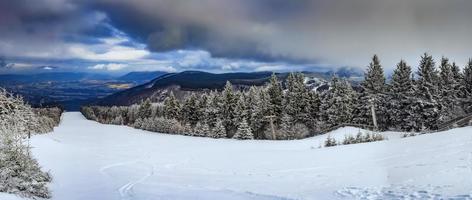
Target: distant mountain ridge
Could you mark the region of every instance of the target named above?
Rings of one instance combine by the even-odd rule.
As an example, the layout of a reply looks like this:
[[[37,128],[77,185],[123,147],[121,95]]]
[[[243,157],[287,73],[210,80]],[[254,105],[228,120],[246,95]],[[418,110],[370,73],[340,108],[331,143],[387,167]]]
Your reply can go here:
[[[185,96],[186,91],[214,90],[223,88],[227,81],[231,81],[234,85],[239,86],[261,85],[267,82],[272,73],[273,72],[233,73],[215,74],[207,72],[195,71],[186,71],[179,73],[171,73],[163,75],[147,83],[125,90],[116,93],[101,99],[95,103],[99,105],[130,105],[141,101],[147,98],[152,98],[156,100],[162,100],[168,92],[173,91],[178,96]]]
[[[113,94],[98,100],[95,104],[107,106],[118,105],[129,105],[138,103],[148,98],[152,99],[154,101],[162,101],[171,91],[179,98],[183,98],[193,91],[199,91],[220,90],[223,88],[227,81],[229,81],[236,87],[243,88],[253,86],[262,86],[268,82],[273,72],[248,72],[228,73],[216,74],[207,72],[195,71],[186,71],[179,73],[169,73],[161,76],[147,83],[125,90]],[[303,72],[307,78],[307,86],[315,90],[328,88],[329,81],[333,74],[329,72]],[[288,73],[276,73],[279,78],[283,81],[288,75]],[[342,76],[350,76],[345,70]],[[355,78],[359,74],[353,74]]]
[[[144,83],[152,80],[158,77],[168,73],[169,72],[157,71],[141,71],[139,72],[130,72],[124,75],[117,78],[117,80],[123,81],[134,82]]]

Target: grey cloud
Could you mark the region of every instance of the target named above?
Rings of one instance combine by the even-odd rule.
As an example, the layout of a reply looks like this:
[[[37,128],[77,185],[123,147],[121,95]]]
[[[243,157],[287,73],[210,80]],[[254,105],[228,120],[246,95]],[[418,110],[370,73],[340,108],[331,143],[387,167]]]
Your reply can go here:
[[[28,0],[12,1],[0,0],[0,35],[4,38],[31,45],[34,51],[51,46],[55,46],[53,50],[60,51],[60,45],[51,45],[60,42],[62,35],[83,33],[84,29],[95,27],[94,21],[97,13],[105,13],[112,24],[135,39],[147,44],[150,50],[159,52],[177,49],[207,49],[213,56],[306,63],[334,66],[366,66],[373,53],[378,53],[385,67],[392,68],[399,59],[405,59],[413,66],[417,65],[419,57],[423,52],[429,52],[438,57],[447,56],[462,65],[472,53],[470,46],[472,42],[472,1],[468,0],[280,0],[40,0],[32,5]],[[8,50],[7,46],[0,44],[0,53]]]
[[[422,52],[428,51],[438,56],[445,55],[464,62],[472,53],[470,47],[472,31],[472,1],[464,0],[332,0],[303,0],[299,1],[265,0],[201,0],[197,1],[163,0],[100,0],[90,5],[105,10],[118,25],[134,34],[148,43],[151,50],[160,51],[179,48],[199,48],[206,49],[216,56],[254,58],[261,59],[268,58],[294,60],[344,65],[365,66],[373,53],[379,54],[387,67],[393,67],[395,62],[403,58],[415,64]]]

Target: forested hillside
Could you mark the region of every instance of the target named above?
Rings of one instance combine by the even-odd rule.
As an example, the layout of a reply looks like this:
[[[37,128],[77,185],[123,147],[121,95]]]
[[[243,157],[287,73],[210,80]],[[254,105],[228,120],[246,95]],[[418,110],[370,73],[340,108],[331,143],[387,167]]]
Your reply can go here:
[[[21,97],[17,97],[0,89],[0,192],[14,193],[26,197],[31,197],[50,198],[50,192],[46,186],[51,180],[49,173],[42,171],[37,161],[31,156],[30,147],[25,140],[29,140],[30,136],[34,134],[51,132],[59,123],[62,110],[58,108],[40,108],[32,109],[29,105],[25,104]]]
[[[420,132],[436,130],[443,123],[471,112],[472,98],[472,59],[468,62],[463,71],[454,63],[443,57],[438,67],[430,54],[423,54],[416,72],[403,60],[398,63],[390,81],[386,78],[378,57],[374,56],[366,71],[360,91],[354,90],[347,80],[334,76],[331,81],[331,89],[321,92],[306,89],[304,74],[298,73],[291,73],[285,82],[280,82],[274,74],[267,85],[260,87],[254,86],[245,90],[235,90],[229,80],[222,92],[212,91],[201,95],[193,94],[183,101],[178,101],[171,92],[163,104],[153,103],[148,99],[140,104],[127,107],[84,107],[81,112],[88,118],[103,123],[122,124],[156,132],[213,137],[231,137],[239,139],[298,139],[321,133],[325,130],[344,124],[348,124],[380,130],[391,130]]]

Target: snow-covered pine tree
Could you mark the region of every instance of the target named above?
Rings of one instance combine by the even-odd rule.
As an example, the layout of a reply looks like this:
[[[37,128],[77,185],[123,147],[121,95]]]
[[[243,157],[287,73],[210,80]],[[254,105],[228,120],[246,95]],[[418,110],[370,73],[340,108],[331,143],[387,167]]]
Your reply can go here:
[[[452,70],[452,65],[449,64],[449,60],[447,58],[443,57],[441,61],[439,79],[439,103],[441,104],[440,109],[441,107],[440,114],[440,120],[444,122],[445,121],[452,119],[457,116],[459,116],[463,114],[458,101],[458,97],[457,84],[455,79],[457,75],[454,74]]]
[[[221,102],[221,97],[215,92],[213,91],[209,93],[208,97],[207,106],[205,107],[204,114],[204,118],[207,124],[212,128],[214,127],[218,119],[221,118],[220,112]]]
[[[345,80],[340,79],[335,76],[332,79],[331,88],[323,97],[322,105],[323,115],[327,126],[330,127],[345,123],[351,123],[352,121],[355,104],[356,94],[353,90],[350,84]]]
[[[304,83],[304,75],[301,73],[290,73],[287,79],[286,86],[287,90],[284,96],[284,112],[289,115],[293,118],[295,123],[301,123],[305,124],[309,122],[308,109],[308,105],[309,97],[308,91]]]
[[[454,85],[454,90],[455,96],[459,99],[463,97],[463,88],[464,86],[462,85],[463,81],[463,77],[464,77],[459,66],[454,62],[453,61],[451,68],[452,75],[454,80],[453,79]]]
[[[37,161],[31,157],[30,149],[23,144],[23,140],[34,130],[41,129],[37,117],[30,106],[25,103],[22,98],[11,95],[4,90],[0,88],[0,192],[14,193],[20,195],[33,198],[37,197],[42,198],[50,198],[50,193],[46,185],[51,181],[50,175],[42,171]]]
[[[426,53],[421,57],[420,65],[417,73],[416,88],[415,90],[416,92],[415,96],[418,97],[419,102],[416,102],[416,115],[421,116],[421,124],[418,124],[416,128],[422,130],[427,129],[432,130],[436,129],[439,123],[440,113],[440,104],[438,101],[438,84],[439,80],[438,73],[435,67],[435,63],[432,57]]]
[[[168,97],[165,99],[164,104],[164,116],[169,119],[180,119],[180,113],[181,107],[179,102],[176,98],[173,92],[171,91]]]
[[[254,139],[254,136],[251,130],[251,129],[247,123],[247,120],[245,119],[243,119],[239,124],[236,132],[233,137],[234,139],[243,140],[250,140]]]
[[[193,126],[198,123],[199,118],[199,114],[198,110],[199,110],[197,97],[196,96],[193,92],[189,97],[187,97],[182,106],[181,113],[181,120],[186,123],[191,123],[189,124]]]
[[[127,111],[127,118],[128,116],[127,123],[127,124],[131,124],[135,123],[136,120],[139,119],[138,112],[139,114],[139,105],[133,104],[135,105],[132,105],[128,107],[126,113]]]
[[[390,89],[389,118],[391,121],[391,128],[398,130],[404,130],[408,131],[412,130],[416,127],[415,123],[419,118],[415,112],[414,114],[413,104],[416,100],[414,97],[414,92],[411,67],[407,65],[405,61],[401,60],[397,65],[392,76],[392,80],[390,84]]]
[[[275,123],[278,124],[281,122],[283,107],[283,91],[282,86],[277,77],[275,73],[273,73],[270,79],[270,82],[267,89],[267,93],[269,97],[269,104],[267,105],[269,108],[269,114],[275,116]]]
[[[212,130],[211,133],[210,137],[215,138],[225,138],[226,136],[226,131],[221,120],[218,120]]]
[[[468,63],[467,64],[464,69],[464,73],[462,83],[463,88],[462,89],[462,97],[464,102],[462,108],[468,113],[472,112],[472,59],[469,59]]]
[[[393,71],[392,80],[390,83],[390,89],[389,118],[391,121],[391,128],[398,130],[411,130],[411,127],[408,127],[408,121],[404,121],[408,119],[412,113],[408,108],[412,102],[413,90],[413,81],[411,78],[411,67],[407,65],[405,61],[401,60],[397,65],[395,70]]]
[[[140,104],[138,113],[139,117],[144,119],[147,118],[151,117],[152,112],[151,105],[152,107],[150,99],[147,99]]]
[[[268,106],[266,105],[268,104],[263,104],[263,102],[261,98],[261,93],[263,92],[260,88],[253,86],[249,89],[247,97],[248,115],[248,122],[255,137],[256,138],[263,139],[263,127],[266,122],[265,118],[264,107]]]
[[[236,108],[237,102],[238,99],[233,90],[232,84],[228,81],[227,82],[224,89],[222,93],[221,118],[223,122],[224,127],[226,128],[227,134],[227,135],[231,136],[233,135],[237,128],[237,124],[235,120],[236,116],[237,116],[235,108]]]
[[[378,127],[383,130],[389,126],[388,111],[386,88],[385,77],[384,72],[379,59],[377,55],[374,55],[371,62],[368,67],[365,73],[365,78],[361,85],[362,89],[358,103],[359,107],[356,107],[354,123],[366,125],[373,125],[372,106],[374,106]]]
[[[377,94],[385,92],[385,90],[386,86],[385,81],[386,80],[383,69],[380,63],[380,61],[377,55],[373,55],[372,61],[369,65],[367,70],[365,74],[365,79],[362,83],[363,88],[368,92],[372,94]]]
[[[235,122],[233,123],[237,124],[243,119],[248,119],[249,117],[248,104],[247,106],[245,94],[240,92],[237,92],[236,95],[237,100],[235,110],[235,119],[234,117]]]
[[[205,124],[207,120],[206,111],[206,107],[208,106],[209,96],[207,93],[204,93],[199,97],[198,102],[197,108],[197,113],[198,121],[201,122],[205,122]]]
[[[210,134],[210,130],[209,126],[205,123],[201,122],[198,122],[195,127],[194,132],[195,132],[194,136],[203,137],[204,137],[208,134]]]
[[[466,95],[466,96],[470,97],[472,94],[472,59],[469,59],[468,63],[467,64],[464,69],[464,73],[463,82],[464,88]]]
[[[417,74],[417,80],[416,80],[418,92],[419,95],[424,96],[424,99],[435,100],[437,96],[438,90],[438,72],[435,67],[435,63],[431,55],[428,55],[426,52],[421,58],[420,64],[419,67]]]
[[[309,91],[308,94],[308,105],[307,103],[308,122],[307,121],[306,126],[312,130],[312,131],[317,132],[320,130],[320,124],[321,116],[320,118],[321,106],[321,100],[319,94],[314,91]]]

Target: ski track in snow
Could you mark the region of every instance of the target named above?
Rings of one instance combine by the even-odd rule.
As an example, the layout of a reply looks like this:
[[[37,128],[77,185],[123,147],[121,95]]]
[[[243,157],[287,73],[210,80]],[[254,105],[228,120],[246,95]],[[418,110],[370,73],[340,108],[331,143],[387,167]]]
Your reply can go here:
[[[101,167],[100,169],[100,173],[103,174],[107,175],[113,178],[113,176],[106,172],[109,170],[113,168],[117,168],[129,165],[134,165],[134,164],[143,166],[147,166],[149,168],[149,172],[140,178],[136,180],[127,182],[127,183],[120,187],[119,187],[118,191],[121,197],[121,199],[128,200],[128,199],[132,199],[133,195],[133,190],[134,186],[144,181],[155,173],[155,167],[152,165],[143,161],[144,160],[133,160],[135,161],[119,162],[115,163]]]
[[[400,133],[388,132],[384,133],[390,140],[378,142],[322,148],[312,148],[324,142],[328,134],[302,140],[288,141],[239,141],[228,139],[199,138],[153,133],[124,126],[106,125],[87,120],[79,113],[64,113],[60,126],[50,134],[34,136],[31,141],[33,153],[45,170],[50,170],[53,176],[51,188],[53,196],[52,200],[103,200],[220,199],[238,200],[243,199],[413,199],[472,199],[472,136],[472,126],[443,133],[428,134],[400,139]],[[345,134],[355,135],[359,128],[346,127],[330,132],[331,137],[341,141]]]
[[[132,199],[129,197],[132,197],[132,190],[135,185],[140,183],[144,181],[148,178],[154,174],[154,166],[147,164],[145,165],[149,165],[150,171],[149,169],[149,173],[139,179],[135,181],[131,181],[119,188],[119,192],[123,200],[124,199]]]

